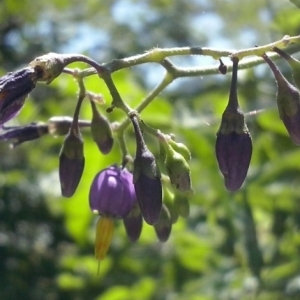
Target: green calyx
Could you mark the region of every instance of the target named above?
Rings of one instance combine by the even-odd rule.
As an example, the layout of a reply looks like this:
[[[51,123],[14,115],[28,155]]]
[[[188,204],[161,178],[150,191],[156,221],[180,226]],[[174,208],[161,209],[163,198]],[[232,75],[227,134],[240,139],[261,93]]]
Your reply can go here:
[[[63,144],[60,154],[60,155],[63,154],[69,159],[79,159],[79,160],[84,158],[84,153],[83,149],[84,145],[82,137],[80,133],[77,135],[73,134],[75,133],[70,132],[66,137]]]
[[[222,119],[220,127],[218,133],[224,134],[225,135],[234,132],[238,134],[242,134],[248,132],[248,129],[246,124],[244,115],[241,109],[239,107],[237,110],[233,109],[227,107],[224,112],[222,116]]]

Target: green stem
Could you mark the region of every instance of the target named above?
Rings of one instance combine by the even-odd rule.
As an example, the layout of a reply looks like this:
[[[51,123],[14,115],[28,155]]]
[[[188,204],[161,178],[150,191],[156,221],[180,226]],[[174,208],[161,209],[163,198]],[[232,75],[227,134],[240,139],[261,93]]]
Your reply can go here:
[[[174,78],[171,74],[167,73],[166,73],[162,81],[145,97],[137,107],[136,110],[139,114],[140,113],[155,99],[157,95],[167,87],[174,79]],[[127,127],[130,123],[130,119],[128,118],[126,118],[126,119],[122,121],[117,130],[119,132],[123,132]]]
[[[78,123],[80,110],[82,102],[85,97],[85,87],[83,81],[83,79],[79,77],[76,77],[77,80],[79,88],[79,92],[78,99],[74,113],[73,120],[70,130],[71,131],[76,135],[79,135],[79,127]]]

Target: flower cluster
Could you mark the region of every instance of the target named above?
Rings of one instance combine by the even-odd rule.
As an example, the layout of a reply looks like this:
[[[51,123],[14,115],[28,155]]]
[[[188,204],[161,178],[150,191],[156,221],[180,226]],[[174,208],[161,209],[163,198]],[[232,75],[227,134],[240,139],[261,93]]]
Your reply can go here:
[[[100,215],[96,228],[96,243],[95,252],[96,258],[100,261],[105,257],[113,236],[115,219],[122,219],[128,236],[131,241],[138,241],[142,230],[143,221],[154,227],[158,240],[164,243],[169,238],[172,228],[179,216],[186,218],[189,214],[189,204],[188,197],[192,192],[191,171],[188,163],[191,158],[190,150],[182,143],[177,142],[172,134],[168,135],[145,124],[140,118],[139,113],[133,110],[124,103],[115,87],[109,71],[92,60],[83,56],[68,56],[51,53],[37,58],[25,68],[8,74],[0,78],[0,140],[9,141],[13,147],[46,135],[65,136],[59,155],[59,178],[62,197],[72,197],[76,191],[85,168],[84,140],[80,129],[89,127],[92,139],[103,156],[109,154],[114,145],[114,130],[118,131],[118,140],[122,155],[122,167],[115,165],[100,171],[95,177],[90,187],[89,202],[92,211]],[[232,55],[232,75],[228,103],[223,113],[215,144],[215,152],[219,168],[224,178],[226,188],[230,191],[236,191],[241,187],[247,175],[252,155],[252,139],[245,121],[245,116],[239,104],[237,89],[239,60],[238,56]],[[45,122],[34,122],[24,126],[6,126],[5,123],[12,119],[21,109],[28,94],[35,88],[38,81],[50,83],[63,72],[70,74],[77,81],[79,89],[78,97],[73,117],[54,117]],[[297,88],[289,83],[269,57],[263,53],[263,58],[274,74],[278,89],[276,97],[279,114],[293,142],[300,146],[300,94]],[[112,105],[106,110],[111,113],[116,107],[125,111],[128,123],[132,125],[136,144],[135,157],[131,158],[124,141],[124,130],[117,124],[113,126],[106,117],[98,111],[96,103],[102,101],[102,96],[86,91],[83,80],[87,73],[92,74],[97,73],[105,82],[113,98]],[[287,60],[292,69],[296,86],[300,88],[300,62],[275,46],[272,50]],[[65,69],[65,65],[75,61],[83,61],[89,63],[94,69],[82,73],[78,70]],[[88,99],[91,107],[92,117],[90,121],[80,120],[79,115],[83,99]],[[159,155],[155,156],[146,144],[143,133],[154,135],[159,145]],[[220,58],[219,73],[227,74],[227,68]]]

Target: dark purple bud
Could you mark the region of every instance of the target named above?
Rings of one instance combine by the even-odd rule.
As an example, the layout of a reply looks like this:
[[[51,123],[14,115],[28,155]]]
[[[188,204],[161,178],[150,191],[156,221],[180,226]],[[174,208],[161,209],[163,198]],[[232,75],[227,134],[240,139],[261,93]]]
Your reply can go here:
[[[126,169],[122,169],[116,166],[112,166],[99,172],[95,177],[93,181],[90,189],[89,198],[90,207],[92,211],[109,216],[116,218],[124,218],[128,215],[136,201],[136,197],[133,182],[133,177],[131,173]]]
[[[16,116],[23,106],[26,98],[31,91],[35,88],[38,75],[33,68],[29,67],[24,69],[9,73],[0,78],[0,126],[11,119]]]
[[[143,216],[146,222],[151,225],[155,224],[158,220],[160,212],[162,205],[162,192],[161,175],[157,164],[154,156],[149,150],[146,145],[144,141],[142,133],[140,129],[138,120],[136,116],[131,117],[135,132],[137,146],[136,151],[136,155],[134,161],[134,184],[138,202]]]
[[[138,240],[140,236],[142,230],[143,220],[139,206],[137,202],[136,202],[129,213],[123,220],[123,221],[127,235],[132,242],[134,242]]]
[[[290,84],[270,58],[264,53],[263,57],[270,67],[275,77],[277,85],[277,93],[276,98],[279,115],[285,126],[292,140],[296,145],[300,145],[300,95],[298,90],[291,84]]]
[[[237,95],[237,82],[238,60],[237,58],[233,58],[233,65],[231,86],[229,100],[228,104],[222,116],[221,124],[217,136],[215,148],[217,158],[220,170],[223,174],[226,188],[231,191],[235,191],[241,187],[247,175],[252,153],[252,142],[250,134],[246,125],[244,115],[239,106]]]
[[[160,242],[166,242],[168,239],[170,235],[172,227],[172,223],[169,211],[165,205],[163,205],[160,213],[158,222],[155,225],[154,223],[154,228],[157,236]]]
[[[33,123],[23,126],[19,126],[3,127],[4,132],[0,134],[0,140],[9,141],[13,148],[17,146],[22,143],[36,139],[37,139],[46,134],[48,134],[48,127],[46,124],[42,123]]]
[[[91,124],[91,132],[93,140],[94,140],[98,147],[101,153],[106,154],[108,154],[111,150],[113,146],[114,138],[113,140],[113,135],[110,123],[107,118],[99,113],[94,102],[90,101],[92,109],[93,114]]]
[[[63,144],[59,157],[59,174],[61,189],[62,196],[67,197],[71,197],[75,192],[78,186],[83,173],[85,163],[84,152],[84,147],[83,140],[80,133],[76,134],[70,130],[69,134],[66,137]]]

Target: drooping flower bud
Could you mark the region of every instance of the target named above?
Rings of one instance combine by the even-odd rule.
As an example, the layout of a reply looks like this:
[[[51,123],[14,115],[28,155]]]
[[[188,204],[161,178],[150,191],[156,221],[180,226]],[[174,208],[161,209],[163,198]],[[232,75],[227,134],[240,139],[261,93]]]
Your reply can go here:
[[[270,67],[275,77],[277,85],[277,91],[276,98],[279,115],[285,126],[292,140],[296,145],[300,145],[300,94],[298,90],[291,84],[290,84],[270,58],[264,53],[263,58],[267,63]]]
[[[10,72],[0,78],[0,127],[6,122],[16,116],[23,106],[26,98],[31,91],[35,88],[37,79],[39,78],[39,75],[32,67],[28,67],[14,72]]]
[[[49,134],[50,134],[55,137],[61,136],[65,136],[69,131],[72,123],[74,119],[68,116],[54,116],[56,117],[51,117],[48,121],[48,126]],[[78,120],[78,124],[79,128],[90,127],[91,123],[90,121],[82,120]]]
[[[96,229],[95,248],[95,256],[96,258],[99,262],[98,268],[98,272],[99,274],[100,261],[104,259],[111,243],[113,237],[114,231],[114,220],[111,218],[107,216],[102,216],[104,217],[100,217],[97,223]]]
[[[296,59],[281,49],[274,47],[273,50],[274,51],[287,61],[290,66],[292,70],[292,73],[295,84],[299,90],[300,88],[300,61]]]
[[[175,196],[174,201],[174,206],[177,208],[178,214],[184,218],[188,218],[190,211],[190,205],[188,199],[185,195],[177,193]]]
[[[93,115],[92,114],[91,128],[91,132],[93,140],[94,140],[98,147],[101,153],[106,154],[107,154],[111,151],[113,144],[114,141],[111,126],[107,118],[99,113],[94,102],[90,101],[92,109]]]
[[[172,222],[169,211],[165,205],[163,205],[160,213],[158,222],[155,225],[154,223],[154,228],[157,236],[160,242],[166,242],[168,239],[170,235],[172,227]]]
[[[75,134],[71,129],[64,141],[59,157],[59,177],[61,186],[61,190],[62,196],[67,197],[71,197],[75,192],[79,184],[84,168],[85,163],[84,150],[84,146],[82,137],[80,133]]]
[[[190,169],[188,164],[183,155],[174,150],[171,143],[177,144],[171,140],[166,140],[162,134],[160,137],[164,145],[166,153],[166,157],[165,164],[168,175],[172,184],[179,190],[183,192],[192,192],[191,183]]]
[[[133,175],[126,169],[122,169],[114,165],[101,171],[96,175],[91,185],[89,196],[89,201],[91,210],[99,214],[106,215],[116,218],[124,218],[128,215],[136,201],[136,197],[133,182]]]
[[[134,180],[133,180],[135,188],[137,199],[143,216],[146,222],[151,225],[155,224],[158,220],[160,212],[162,205],[162,192],[161,175],[155,159],[155,158],[146,145],[144,141],[142,133],[140,129],[138,121],[137,116],[131,116],[132,123],[135,131],[136,141],[137,144],[136,149],[136,155],[134,161]]]
[[[45,123],[39,122],[37,123],[33,123],[23,126],[19,126],[3,127],[4,132],[0,134],[0,140],[9,141],[11,146],[13,148],[24,142],[29,141],[40,138],[44,135],[48,134],[48,127]]]
[[[71,197],[75,192],[82,176],[84,168],[85,163],[84,150],[84,146],[83,139],[79,130],[78,120],[80,109],[84,96],[80,95],[79,96],[75,110],[73,120],[69,132],[66,137],[63,144],[59,157],[59,176],[61,187],[61,192],[64,197]]]
[[[132,242],[134,242],[138,240],[140,236],[142,230],[143,220],[139,206],[137,202],[136,202],[129,213],[123,220],[127,235]]]
[[[231,85],[228,105],[223,113],[220,127],[217,133],[217,138],[215,148],[217,158],[220,170],[223,174],[226,188],[231,191],[235,191],[241,187],[247,175],[252,153],[252,142],[250,134],[246,125],[244,115],[238,104],[237,91],[237,82],[238,62],[238,58],[233,58],[233,64]]]

